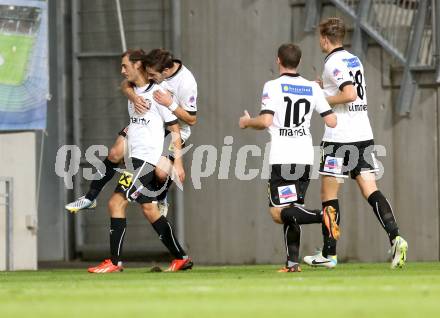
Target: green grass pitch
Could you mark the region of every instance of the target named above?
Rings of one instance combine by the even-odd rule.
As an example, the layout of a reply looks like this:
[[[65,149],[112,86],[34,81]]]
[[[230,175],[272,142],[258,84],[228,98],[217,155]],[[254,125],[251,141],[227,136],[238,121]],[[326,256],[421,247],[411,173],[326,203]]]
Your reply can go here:
[[[0,34],[0,84],[15,85],[20,85],[23,81],[25,77],[29,54],[31,50],[33,42],[33,38],[25,35],[10,35]]]
[[[440,305],[440,263],[409,263],[405,269],[391,271],[388,264],[343,264],[332,270],[303,267],[303,273],[276,273],[278,267],[273,265],[257,266],[196,267],[191,271],[175,273],[151,273],[148,268],[128,268],[123,273],[103,274],[89,274],[84,270],[44,270],[36,272],[22,272],[0,273],[0,317],[46,317],[68,318],[73,317],[155,317],[292,317],[314,318],[319,317],[369,317],[438,317]]]

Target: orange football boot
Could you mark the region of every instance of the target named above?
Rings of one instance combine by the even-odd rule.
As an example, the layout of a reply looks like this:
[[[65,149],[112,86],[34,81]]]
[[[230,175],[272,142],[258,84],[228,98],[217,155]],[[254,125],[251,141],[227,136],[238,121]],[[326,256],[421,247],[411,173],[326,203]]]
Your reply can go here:
[[[92,267],[88,268],[88,272],[91,273],[104,273],[121,272],[123,271],[123,267],[121,266],[114,265],[110,259],[107,259],[102,262],[102,263],[95,267]]]
[[[336,240],[338,240],[340,236],[340,231],[339,226],[336,221],[336,210],[331,206],[326,206],[323,210],[323,221],[329,233],[330,237]]]
[[[194,265],[190,257],[185,259],[174,259],[169,267],[165,272],[176,272],[178,271],[192,269],[193,265]]]

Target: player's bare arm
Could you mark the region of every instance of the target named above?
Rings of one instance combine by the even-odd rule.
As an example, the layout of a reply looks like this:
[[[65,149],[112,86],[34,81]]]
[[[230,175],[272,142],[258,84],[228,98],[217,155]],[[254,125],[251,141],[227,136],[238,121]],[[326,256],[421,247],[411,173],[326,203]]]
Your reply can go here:
[[[178,123],[172,125],[170,125],[166,128],[171,132],[173,147],[174,145],[174,167],[180,182],[183,182],[185,178],[185,172],[183,166],[183,162],[181,153],[182,145],[180,131],[180,127]]]
[[[333,96],[329,96],[326,98],[328,102],[331,106],[353,102],[357,99],[357,94],[354,86],[352,85],[345,85],[339,92],[337,95]]]
[[[239,120],[239,125],[241,129],[250,128],[252,128],[258,130],[263,130],[267,128],[272,125],[273,119],[273,115],[271,114],[262,114],[254,118],[251,118],[248,112],[245,110],[243,115]]]
[[[144,99],[140,96],[136,94],[132,85],[129,81],[125,79],[121,84],[121,89],[124,95],[134,104],[135,110],[137,113],[142,114],[146,112],[148,110],[147,105]]]
[[[184,108],[179,105],[176,104],[177,108],[173,110],[171,109],[174,115],[178,118],[186,123],[191,126],[195,125],[197,121],[197,119],[196,115],[193,115],[187,112]],[[158,90],[154,92],[153,96],[155,100],[155,101],[164,106],[169,108],[173,103],[173,100],[170,92],[168,91],[164,91]]]
[[[335,128],[337,125],[337,116],[333,113],[332,113],[323,117],[323,119],[326,125],[327,126],[331,128]]]

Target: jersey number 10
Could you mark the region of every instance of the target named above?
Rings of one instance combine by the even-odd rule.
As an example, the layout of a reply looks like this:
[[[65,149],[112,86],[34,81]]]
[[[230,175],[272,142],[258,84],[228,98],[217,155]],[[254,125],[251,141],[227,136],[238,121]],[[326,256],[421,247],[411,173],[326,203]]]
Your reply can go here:
[[[285,95],[284,100],[287,103],[286,108],[285,116],[284,127],[288,128],[294,126],[292,127],[297,127],[301,125],[305,120],[305,116],[309,113],[310,109],[310,102],[306,99],[302,98],[297,100],[293,105],[293,121],[292,118],[292,101],[290,97],[286,96]]]

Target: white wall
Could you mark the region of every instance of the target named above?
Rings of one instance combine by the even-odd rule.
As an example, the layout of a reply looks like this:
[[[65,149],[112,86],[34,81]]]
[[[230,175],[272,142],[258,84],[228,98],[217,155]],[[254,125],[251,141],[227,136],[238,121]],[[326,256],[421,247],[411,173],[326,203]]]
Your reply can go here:
[[[196,145],[213,145],[220,151],[225,136],[234,135],[232,163],[236,161],[236,150],[245,143],[263,146],[269,136],[266,132],[243,131],[238,128],[238,118],[246,108],[253,116],[259,112],[261,93],[264,82],[278,76],[275,64],[276,50],[281,43],[293,41],[301,46],[303,53],[299,71],[305,78],[314,79],[322,69],[324,55],[318,47],[316,32],[304,33],[306,17],[304,6],[291,6],[288,0],[187,0],[182,3],[182,60],[194,73],[199,85],[198,104],[198,122],[189,141]],[[395,111],[398,81],[398,72],[390,72],[391,58],[377,45],[370,45],[364,64],[368,91],[369,115],[375,136],[375,143],[386,147],[387,155],[379,157],[385,168],[384,176],[378,183],[381,190],[391,202],[403,236],[409,241],[409,261],[430,261],[439,259],[438,128],[438,87],[425,85],[420,80],[411,115],[402,119]],[[252,181],[240,181],[231,173],[229,180],[218,180],[218,168],[211,177],[203,179],[202,190],[194,190],[188,181],[185,188],[185,219],[186,241],[194,260],[204,263],[280,263],[284,260],[284,247],[282,239],[282,227],[273,223],[268,213],[266,182],[258,178]],[[354,182],[348,179],[340,191],[342,237],[338,245],[339,260],[374,261],[387,261],[389,244],[385,233]],[[302,256],[313,253],[316,247],[323,247],[320,225],[302,226]],[[320,207],[320,180],[312,180],[307,195],[306,205],[311,208]],[[323,126],[320,117],[316,115],[311,127],[315,145],[319,145]],[[321,17],[341,15],[333,6],[324,5]],[[263,157],[248,158],[248,168],[261,168]],[[429,83],[433,83],[433,74],[427,74]],[[346,40],[350,43],[349,34]]]
[[[0,134],[0,176],[5,177],[9,177],[13,179],[13,186],[12,190],[13,198],[12,204],[13,224],[12,251],[13,251],[12,266],[12,270],[33,270],[37,269],[37,231],[27,228],[37,221],[36,196],[36,179],[35,136],[35,132],[24,132],[22,133],[4,133]],[[0,245],[4,247],[5,241],[4,220],[4,209],[1,209],[0,231]],[[5,266],[3,260],[0,264],[0,270],[4,270]],[[4,255],[0,255],[0,259],[4,260]],[[0,252],[5,252],[3,247]]]

